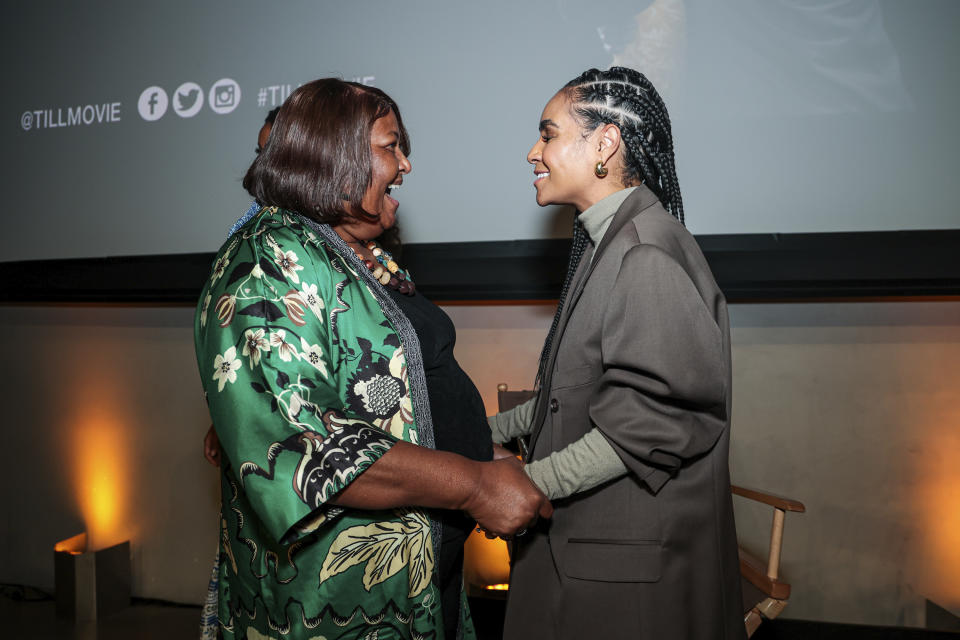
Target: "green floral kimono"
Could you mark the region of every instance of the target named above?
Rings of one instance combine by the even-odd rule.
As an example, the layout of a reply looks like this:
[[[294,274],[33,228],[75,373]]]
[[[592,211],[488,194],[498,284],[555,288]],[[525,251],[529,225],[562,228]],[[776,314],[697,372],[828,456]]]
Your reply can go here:
[[[264,209],[219,251],[195,318],[196,353],[209,407],[224,452],[219,567],[219,619],[224,638],[354,639],[443,638],[443,626],[435,575],[439,527],[420,509],[365,511],[339,508],[327,502],[400,440],[433,447],[433,435],[419,343],[409,323],[355,255],[330,228],[275,208]],[[463,597],[460,627],[465,637],[474,637]]]

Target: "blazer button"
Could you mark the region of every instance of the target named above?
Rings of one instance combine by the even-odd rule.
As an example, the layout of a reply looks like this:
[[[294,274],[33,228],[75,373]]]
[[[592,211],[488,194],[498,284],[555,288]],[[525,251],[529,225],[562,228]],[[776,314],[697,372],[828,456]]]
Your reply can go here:
[[[553,414],[554,413],[558,412],[559,408],[559,402],[556,398],[552,398],[550,402],[550,410]]]

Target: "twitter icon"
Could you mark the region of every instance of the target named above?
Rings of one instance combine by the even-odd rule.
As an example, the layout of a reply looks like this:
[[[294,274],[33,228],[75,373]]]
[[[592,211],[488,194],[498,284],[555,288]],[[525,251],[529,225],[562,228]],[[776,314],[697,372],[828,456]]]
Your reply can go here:
[[[186,118],[192,117],[198,113],[203,105],[203,91],[199,85],[193,82],[185,82],[178,87],[174,93],[172,103],[173,110],[181,117]]]

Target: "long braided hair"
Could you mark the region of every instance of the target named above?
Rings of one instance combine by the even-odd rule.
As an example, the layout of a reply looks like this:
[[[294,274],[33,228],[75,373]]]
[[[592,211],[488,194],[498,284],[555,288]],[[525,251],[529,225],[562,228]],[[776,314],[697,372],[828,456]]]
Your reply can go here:
[[[684,221],[683,205],[676,172],[671,124],[665,104],[651,82],[640,72],[625,67],[613,67],[605,71],[590,69],[565,85],[562,90],[570,97],[574,115],[581,125],[583,132],[587,134],[606,124],[616,124],[620,130],[624,149],[624,166],[621,181],[626,185],[643,183],[655,193],[665,208],[683,225]],[[578,216],[575,225],[569,263],[556,311],[541,354],[535,385],[538,389],[544,378],[552,345],[572,279],[589,240]]]

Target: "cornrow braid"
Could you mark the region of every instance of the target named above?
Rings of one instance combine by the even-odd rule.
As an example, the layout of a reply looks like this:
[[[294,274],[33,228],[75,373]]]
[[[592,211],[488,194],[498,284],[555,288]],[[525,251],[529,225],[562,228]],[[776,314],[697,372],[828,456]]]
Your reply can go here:
[[[651,82],[642,74],[632,69],[621,67],[613,67],[605,71],[591,68],[564,86],[572,100],[574,113],[586,132],[607,124],[616,124],[620,129],[625,151],[624,183],[642,182],[653,191],[672,215],[684,224],[683,204],[676,172],[671,124],[666,106]]]
[[[567,271],[561,291],[557,308],[541,354],[535,385],[538,390],[546,374],[547,363],[553,340],[556,332],[567,295],[577,268],[589,242],[589,237],[580,220],[577,216],[574,223],[573,237]]]

